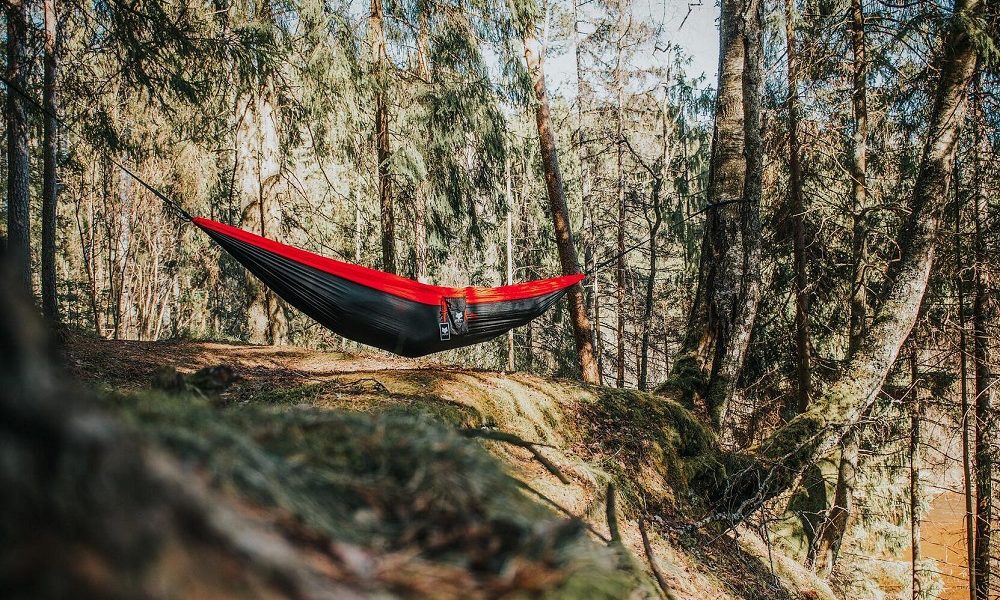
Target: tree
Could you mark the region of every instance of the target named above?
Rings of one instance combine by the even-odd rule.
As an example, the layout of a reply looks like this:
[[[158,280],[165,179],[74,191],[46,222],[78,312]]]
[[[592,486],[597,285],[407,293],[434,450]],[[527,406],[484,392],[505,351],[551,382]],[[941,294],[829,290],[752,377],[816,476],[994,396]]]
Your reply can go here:
[[[811,372],[809,325],[809,294],[807,278],[805,235],[806,224],[801,161],[802,150],[799,137],[800,104],[799,91],[800,81],[795,22],[795,0],[785,0],[786,57],[788,86],[788,107],[789,195],[792,218],[795,283],[795,333],[797,362],[796,373],[796,392],[799,412],[805,411],[809,406]]]
[[[57,323],[59,319],[59,308],[57,296],[56,259],[56,242],[58,191],[57,154],[58,150],[57,109],[56,85],[57,69],[57,21],[55,0],[43,0],[44,24],[44,76],[43,99],[44,114],[43,153],[42,228],[41,253],[41,288],[43,313],[50,323]]]
[[[6,49],[7,53],[7,77],[8,85],[6,104],[7,151],[7,246],[11,261],[17,274],[17,280],[28,290],[32,289],[29,201],[30,161],[26,101],[16,90],[24,92],[27,88],[29,59],[27,43],[28,19],[27,10],[24,0],[11,0],[6,3],[7,31]]]
[[[383,6],[381,0],[372,0],[369,21],[369,34],[371,49],[372,70],[371,74],[375,85],[374,98],[375,105],[373,138],[376,149],[376,167],[377,186],[380,206],[382,270],[391,273],[396,273],[395,224],[394,205],[392,195],[390,163],[391,156],[388,106],[386,97],[388,61],[386,42],[383,25]]]
[[[910,202],[910,210],[900,236],[900,258],[891,265],[883,297],[871,323],[868,334],[842,368],[840,377],[826,387],[805,412],[801,413],[771,435],[757,448],[751,465],[730,481],[719,500],[729,519],[740,520],[792,485],[803,469],[831,451],[839,442],[847,429],[857,423],[874,400],[915,323],[927,286],[952,175],[957,144],[967,108],[967,91],[976,67],[977,53],[970,29],[984,8],[980,0],[957,0],[942,49],[936,65],[941,74],[930,116],[927,138]]]
[[[853,129],[851,141],[851,203],[853,222],[852,245],[852,272],[848,355],[853,354],[864,337],[867,323],[868,301],[867,286],[865,278],[867,246],[865,242],[868,232],[864,222],[867,211],[867,148],[868,126],[866,45],[864,28],[865,18],[861,0],[851,0],[850,15],[848,22],[853,55],[851,63],[852,89],[852,111]]]
[[[995,416],[993,412],[994,377],[992,371],[991,333],[990,328],[995,319],[996,311],[991,295],[992,262],[987,253],[986,241],[989,206],[983,184],[981,153],[983,144],[982,127],[982,116],[979,109],[980,96],[977,92],[972,116],[974,125],[973,168],[974,271],[972,321],[975,406],[975,466],[976,474],[975,579],[977,600],[987,600],[990,596],[993,506],[993,450],[990,446],[995,443]]]
[[[760,91],[762,72],[762,46],[759,5],[756,0],[726,0],[722,5],[720,28],[720,65],[708,189],[708,216],[703,240],[698,284],[682,350],[697,366],[705,381],[701,395],[716,426],[722,424],[743,367],[761,293],[760,266],[760,218],[761,180],[763,168],[760,123]]]
[[[556,242],[563,275],[569,275],[580,273],[563,184],[547,93],[541,53],[542,48],[534,32],[534,25],[531,21],[523,26],[522,38],[524,55],[536,102],[535,113],[543,171],[556,237]],[[588,383],[599,384],[600,377],[591,336],[591,327],[586,311],[585,299],[582,285],[578,283],[568,289],[567,296],[569,311],[578,357],[578,362],[583,380]]]

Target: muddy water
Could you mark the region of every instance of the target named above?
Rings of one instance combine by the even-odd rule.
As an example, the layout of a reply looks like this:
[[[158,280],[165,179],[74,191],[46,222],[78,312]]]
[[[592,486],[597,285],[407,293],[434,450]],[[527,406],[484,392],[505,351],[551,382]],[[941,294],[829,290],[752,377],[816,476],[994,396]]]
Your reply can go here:
[[[963,495],[954,491],[946,490],[938,494],[932,502],[930,511],[925,517],[921,525],[922,551],[925,557],[935,559],[945,587],[938,599],[943,600],[963,600],[968,598],[968,581],[965,533],[965,511]]]

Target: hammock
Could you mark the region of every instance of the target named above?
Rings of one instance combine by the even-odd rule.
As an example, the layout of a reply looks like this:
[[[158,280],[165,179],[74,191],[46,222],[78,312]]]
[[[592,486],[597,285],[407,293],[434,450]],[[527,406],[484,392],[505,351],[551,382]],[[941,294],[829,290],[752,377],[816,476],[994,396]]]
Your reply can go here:
[[[391,274],[327,258],[256,235],[247,231],[203,218],[191,218],[192,222],[204,231],[234,258],[285,301],[332,331],[349,339],[403,356],[414,357],[479,343],[492,339],[541,315],[564,295],[568,288],[583,279],[584,275],[571,275],[493,288],[470,287],[456,288],[429,285]]]

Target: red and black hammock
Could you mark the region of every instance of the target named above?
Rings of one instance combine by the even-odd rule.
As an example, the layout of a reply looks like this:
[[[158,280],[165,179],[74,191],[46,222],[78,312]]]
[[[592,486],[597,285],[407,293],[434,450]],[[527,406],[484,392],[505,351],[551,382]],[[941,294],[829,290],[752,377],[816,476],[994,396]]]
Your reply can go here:
[[[493,288],[470,287],[458,288],[433,286],[399,276],[328,258],[277,242],[237,228],[202,218],[192,218],[193,222],[261,281],[287,302],[332,331],[349,339],[408,357],[415,357],[490,340],[539,316],[560,299],[569,287],[583,279],[584,275],[571,275]]]

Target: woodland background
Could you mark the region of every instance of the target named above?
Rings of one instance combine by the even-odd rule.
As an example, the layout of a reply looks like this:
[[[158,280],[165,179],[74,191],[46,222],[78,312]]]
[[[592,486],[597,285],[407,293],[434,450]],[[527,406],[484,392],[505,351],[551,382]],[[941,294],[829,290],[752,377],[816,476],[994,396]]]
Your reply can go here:
[[[719,435],[723,449],[763,448],[760,456],[789,458],[796,482],[755,481],[753,502],[736,503],[731,489],[714,498],[738,521],[763,508],[764,520],[804,562],[870,593],[880,553],[913,553],[913,596],[932,597],[940,579],[935,566],[920,567],[919,527],[931,480],[969,500],[969,556],[979,572],[972,596],[982,600],[998,594],[996,522],[996,407],[1000,226],[1000,79],[996,5],[975,0],[898,2],[887,0],[720,0],[720,55],[718,81],[690,72],[690,57],[669,39],[680,23],[663,22],[627,0],[545,2],[476,0],[372,1],[6,0],[6,237],[47,318],[67,328],[123,341],[186,338],[360,350],[289,308],[119,166],[123,164],[186,210],[319,253],[437,284],[492,286],[582,270],[591,274],[563,305],[506,338],[440,355],[441,363],[580,379],[595,384],[676,394]],[[546,86],[544,57],[559,50],[576,58],[571,88]],[[821,422],[792,453],[779,444],[810,418]]]

